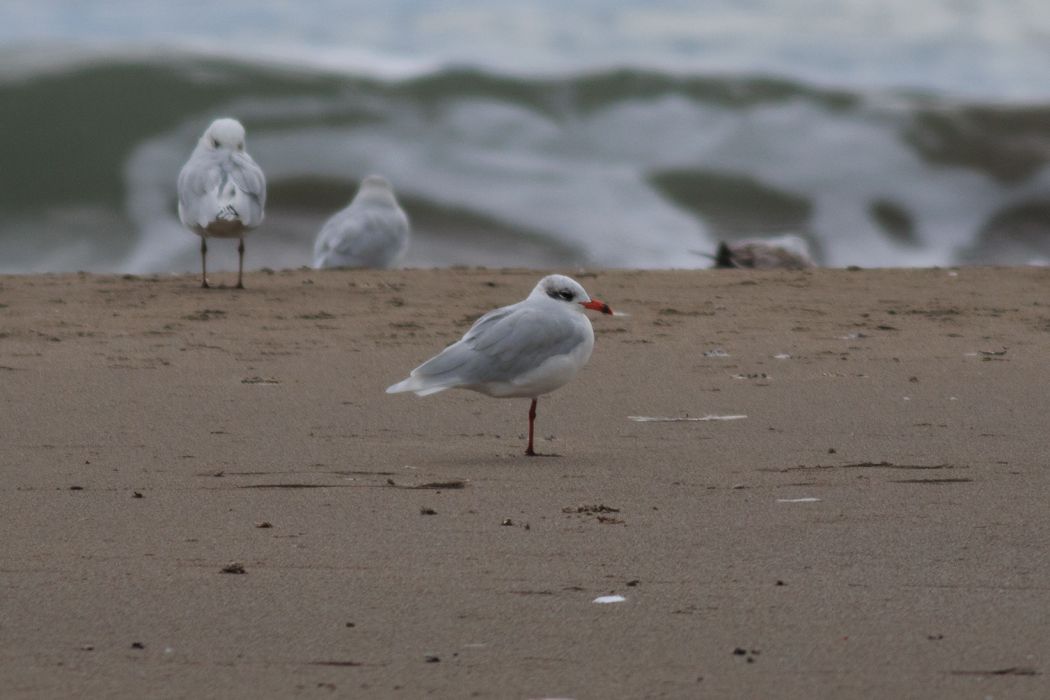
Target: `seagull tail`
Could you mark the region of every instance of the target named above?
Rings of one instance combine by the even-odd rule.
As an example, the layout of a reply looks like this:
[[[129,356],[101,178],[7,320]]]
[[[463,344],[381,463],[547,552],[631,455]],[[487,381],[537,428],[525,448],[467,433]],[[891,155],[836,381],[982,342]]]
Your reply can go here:
[[[426,396],[446,390],[449,386],[439,385],[428,385],[425,380],[417,376],[410,376],[404,380],[388,387],[385,392],[389,394],[408,392],[413,392],[420,396]]]

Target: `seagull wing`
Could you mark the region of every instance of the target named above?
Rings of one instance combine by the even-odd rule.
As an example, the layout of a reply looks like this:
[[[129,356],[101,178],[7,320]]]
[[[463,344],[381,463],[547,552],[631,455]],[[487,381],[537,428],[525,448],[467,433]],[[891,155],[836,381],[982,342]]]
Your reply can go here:
[[[393,265],[404,251],[409,233],[409,223],[407,217],[400,208],[383,206],[358,206],[353,204],[332,217],[322,228],[315,243],[314,267],[387,267]]]
[[[252,228],[259,225],[263,221],[266,198],[266,182],[264,174],[260,167],[247,153],[240,152],[232,154],[223,165],[225,171],[236,189],[234,206],[240,215],[241,220],[247,227]]]
[[[204,228],[217,221],[239,220],[246,228],[253,228],[262,222],[266,196],[266,184],[263,172],[250,156],[244,153],[228,154],[214,154],[195,152],[181,170],[178,179],[179,209],[180,218],[186,226]]]
[[[479,319],[462,339],[415,369],[408,379],[390,388],[387,392],[414,391],[423,395],[457,386],[473,386],[494,382],[512,382],[538,367],[551,358],[571,353],[587,337],[584,328],[570,313],[554,314],[523,303],[491,311]]]
[[[178,179],[179,214],[183,224],[189,227],[206,227],[213,219],[219,208],[215,194],[222,179],[221,170],[209,159],[195,152],[181,169]]]

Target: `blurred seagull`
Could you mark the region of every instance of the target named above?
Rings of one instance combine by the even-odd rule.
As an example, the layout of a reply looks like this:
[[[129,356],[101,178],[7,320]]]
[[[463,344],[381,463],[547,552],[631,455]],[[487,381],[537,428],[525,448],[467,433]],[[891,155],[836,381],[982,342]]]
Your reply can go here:
[[[717,251],[714,255],[698,252],[702,256],[712,259],[714,268],[786,269],[794,270],[807,269],[816,266],[810,254],[807,242],[797,235],[789,234],[781,236],[761,239],[747,239],[732,243],[720,242]]]
[[[534,456],[533,437],[538,397],[549,393],[569,382],[588,361],[593,350],[594,336],[590,321],[583,311],[589,309],[608,314],[613,313],[607,304],[590,296],[577,281],[562,275],[551,275],[541,279],[527,298],[521,302],[491,311],[477,320],[464,337],[412,371],[408,378],[387,388],[386,393],[411,392],[424,396],[452,388],[464,388],[498,398],[530,397],[528,444],[525,455]]]
[[[363,180],[356,195],[348,206],[335,214],[324,224],[314,245],[314,268],[349,267],[387,268],[396,266],[407,249],[410,235],[410,224],[408,218],[397,202],[391,185],[383,176],[371,175]]]
[[[202,287],[209,287],[206,271],[207,237],[238,238],[239,268],[236,288],[243,288],[244,236],[263,221],[266,194],[266,182],[262,170],[245,150],[245,129],[236,119],[222,118],[211,122],[178,176],[179,214],[182,223],[201,238]]]

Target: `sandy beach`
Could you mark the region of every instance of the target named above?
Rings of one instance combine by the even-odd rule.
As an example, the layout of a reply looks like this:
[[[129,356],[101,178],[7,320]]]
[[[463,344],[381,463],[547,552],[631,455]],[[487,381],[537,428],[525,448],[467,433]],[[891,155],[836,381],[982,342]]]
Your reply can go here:
[[[593,316],[597,344],[590,363],[575,381],[539,403],[537,459],[522,456],[528,400],[496,400],[466,392],[388,396],[382,390],[463,333],[481,312],[523,299],[543,273],[528,270],[282,271],[248,273],[245,290],[198,288],[196,276],[136,277],[61,275],[0,277],[0,508],[6,532],[0,554],[0,688],[4,697],[764,698],[1043,698],[1050,669],[1050,542],[1046,359],[1050,335],[1049,271],[1030,267],[913,270],[566,272],[627,317]],[[604,595],[623,595],[623,603],[595,604]],[[213,282],[233,283],[233,273],[214,273]]]

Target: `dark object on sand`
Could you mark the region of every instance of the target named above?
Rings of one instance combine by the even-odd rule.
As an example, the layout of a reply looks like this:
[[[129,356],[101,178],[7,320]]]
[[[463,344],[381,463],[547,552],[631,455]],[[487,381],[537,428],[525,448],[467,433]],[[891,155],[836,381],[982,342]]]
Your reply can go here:
[[[796,270],[812,268],[816,266],[809,252],[805,241],[797,236],[783,236],[765,240],[753,239],[745,240],[734,243],[720,242],[715,255],[704,255],[714,260],[713,268],[720,269],[744,268],[751,269],[779,269]]]

